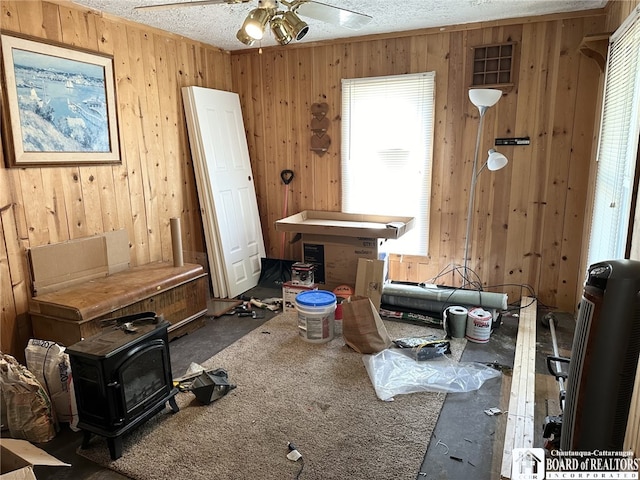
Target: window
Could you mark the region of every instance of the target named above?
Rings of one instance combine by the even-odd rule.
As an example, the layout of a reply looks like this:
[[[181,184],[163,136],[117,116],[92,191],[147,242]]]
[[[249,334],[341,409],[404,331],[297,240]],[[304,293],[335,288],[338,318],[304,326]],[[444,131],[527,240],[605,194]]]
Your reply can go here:
[[[386,248],[390,253],[428,255],[429,213],[431,178],[435,76],[433,72],[425,73],[357,79],[342,79],[342,211],[349,213],[355,213],[414,217],[414,228],[399,239],[389,241]]]
[[[633,184],[640,129],[640,24],[638,20],[640,6],[635,11],[612,36],[609,47],[600,135],[598,144],[596,184],[588,254],[588,265],[601,261],[625,257],[631,208]]]
[[[513,84],[513,60],[515,43],[506,43],[504,44],[497,44],[474,47],[473,62],[472,73],[473,71],[472,84],[474,86],[508,85]]]

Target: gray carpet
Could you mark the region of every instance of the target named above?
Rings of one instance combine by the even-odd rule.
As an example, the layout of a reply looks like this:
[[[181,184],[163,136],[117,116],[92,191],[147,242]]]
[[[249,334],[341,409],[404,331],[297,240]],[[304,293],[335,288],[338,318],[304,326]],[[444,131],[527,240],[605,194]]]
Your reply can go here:
[[[429,392],[395,396],[395,401],[383,402],[377,398],[360,355],[346,346],[341,338],[322,344],[308,343],[297,335],[296,314],[280,314],[203,363],[204,368],[225,368],[236,388],[219,400],[208,405],[201,405],[191,393],[180,393],[176,398],[181,410],[175,415],[166,410],[123,438],[123,456],[114,462],[110,460],[105,439],[93,436],[89,448],[78,453],[102,465],[138,480],[187,479],[249,479],[278,480],[294,478],[303,464],[286,459],[287,443],[292,441],[303,456],[304,468],[300,478],[305,480],[360,479],[416,479],[446,394]],[[384,321],[391,338],[436,334],[442,336],[442,331],[419,325]],[[459,359],[465,344],[465,340],[453,339],[453,358]]]

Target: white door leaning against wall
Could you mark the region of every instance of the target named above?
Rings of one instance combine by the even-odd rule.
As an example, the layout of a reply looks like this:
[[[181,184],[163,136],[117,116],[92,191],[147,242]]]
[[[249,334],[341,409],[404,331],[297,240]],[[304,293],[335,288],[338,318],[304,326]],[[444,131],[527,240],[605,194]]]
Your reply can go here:
[[[265,257],[265,251],[239,98],[235,93],[198,87],[184,87],[182,91],[197,184],[214,295],[219,298],[234,297],[257,285],[260,276],[261,258]]]

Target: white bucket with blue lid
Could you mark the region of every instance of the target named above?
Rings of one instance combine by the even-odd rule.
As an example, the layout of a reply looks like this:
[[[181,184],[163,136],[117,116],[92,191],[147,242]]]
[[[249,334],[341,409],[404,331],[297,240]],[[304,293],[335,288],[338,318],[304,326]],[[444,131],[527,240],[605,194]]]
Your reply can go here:
[[[305,340],[312,343],[324,343],[333,339],[335,311],[336,307],[336,296],[332,292],[321,290],[310,290],[299,293],[295,298],[295,305],[298,316],[298,327],[299,335]]]

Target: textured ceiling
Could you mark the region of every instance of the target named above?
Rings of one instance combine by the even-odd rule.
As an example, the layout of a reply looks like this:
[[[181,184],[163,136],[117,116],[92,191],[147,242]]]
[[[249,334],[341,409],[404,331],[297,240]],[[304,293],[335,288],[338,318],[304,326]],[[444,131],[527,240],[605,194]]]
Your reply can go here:
[[[322,0],[326,3],[369,15],[374,18],[367,26],[357,31],[352,30],[303,17],[311,29],[300,43],[434,27],[439,27],[476,22],[592,9],[604,7],[608,0],[403,0],[392,2],[373,0]],[[174,2],[181,0],[72,0],[77,4],[171,32],[230,51],[248,48],[237,40],[235,36],[248,12],[257,6],[257,0],[248,3],[211,5],[155,11],[134,10],[135,6]],[[269,30],[260,46],[257,42],[253,47],[277,45]]]

